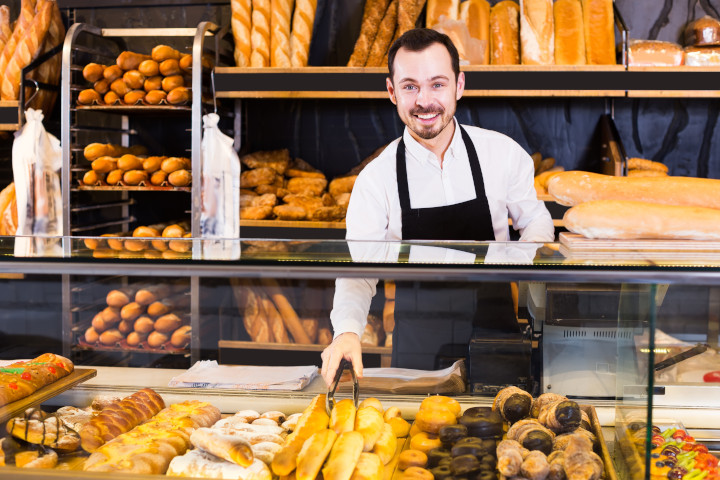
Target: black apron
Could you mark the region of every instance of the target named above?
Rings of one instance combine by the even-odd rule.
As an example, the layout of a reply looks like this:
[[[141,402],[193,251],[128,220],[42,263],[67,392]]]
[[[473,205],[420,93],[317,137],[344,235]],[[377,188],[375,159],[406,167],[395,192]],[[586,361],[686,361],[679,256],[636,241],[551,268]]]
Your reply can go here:
[[[457,351],[463,359],[467,353],[467,345],[472,334],[491,335],[495,332],[512,333],[519,332],[509,283],[397,282],[393,339],[392,365],[396,367],[430,370],[444,367],[455,358],[444,358],[457,356]],[[402,213],[402,240],[440,240],[491,241],[495,239],[493,226],[477,152],[467,132],[458,124],[467,151],[476,194],[474,199],[457,204],[430,208],[412,209],[410,203],[404,139],[398,143],[396,158],[398,191]]]

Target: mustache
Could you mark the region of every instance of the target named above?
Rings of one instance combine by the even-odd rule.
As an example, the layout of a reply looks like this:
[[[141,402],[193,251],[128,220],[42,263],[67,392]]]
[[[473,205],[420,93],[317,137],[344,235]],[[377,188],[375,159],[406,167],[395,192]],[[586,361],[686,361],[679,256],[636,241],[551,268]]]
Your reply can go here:
[[[413,115],[436,114],[435,113],[439,114],[443,114],[445,110],[441,107],[437,106],[438,107],[431,107],[425,108],[421,107],[417,107],[409,112]]]

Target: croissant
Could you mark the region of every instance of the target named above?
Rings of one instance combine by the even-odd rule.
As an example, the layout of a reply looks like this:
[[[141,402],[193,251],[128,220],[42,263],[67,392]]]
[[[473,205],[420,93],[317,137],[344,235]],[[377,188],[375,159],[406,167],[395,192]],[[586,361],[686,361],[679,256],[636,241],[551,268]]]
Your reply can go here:
[[[79,432],[83,449],[89,452],[95,452],[100,446],[121,434],[129,431],[136,426],[149,419],[165,407],[163,400],[157,393],[150,389],[145,388],[119,401],[106,406],[99,414],[90,420]]]
[[[504,419],[510,423],[513,423],[529,416],[533,400],[531,395],[527,392],[516,387],[512,386],[500,390],[494,399],[492,407],[493,411],[498,411]]]

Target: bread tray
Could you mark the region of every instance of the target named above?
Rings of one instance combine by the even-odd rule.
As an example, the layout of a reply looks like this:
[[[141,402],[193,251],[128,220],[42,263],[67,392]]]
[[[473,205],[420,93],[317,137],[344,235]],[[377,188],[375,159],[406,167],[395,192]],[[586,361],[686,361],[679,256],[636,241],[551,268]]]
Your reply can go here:
[[[68,375],[50,384],[43,387],[32,394],[26,397],[1,407],[0,408],[0,423],[3,424],[10,419],[20,414],[29,408],[38,406],[47,400],[87,380],[96,376],[98,370],[83,368],[76,368]]]
[[[78,190],[95,191],[174,191],[191,192],[191,187],[189,186],[178,187],[170,185],[163,185],[159,186],[151,185],[127,185],[123,184],[117,185],[90,185],[80,184],[77,188]]]
[[[158,354],[179,355],[189,354],[188,344],[182,347],[175,347],[168,341],[157,347],[150,347],[146,341],[141,342],[138,346],[130,346],[125,339],[121,340],[110,346],[97,343],[89,343],[81,337],[78,340],[78,346],[83,349],[99,351],[119,351],[126,352],[126,351]]]

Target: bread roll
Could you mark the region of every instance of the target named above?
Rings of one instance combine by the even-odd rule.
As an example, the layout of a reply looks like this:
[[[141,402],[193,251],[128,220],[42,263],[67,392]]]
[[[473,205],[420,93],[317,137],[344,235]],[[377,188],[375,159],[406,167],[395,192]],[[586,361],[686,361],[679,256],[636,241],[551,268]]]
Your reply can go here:
[[[352,399],[346,398],[335,403],[331,412],[329,426],[335,433],[340,434],[354,429],[356,412],[357,410]]]
[[[146,316],[141,316],[135,320],[134,327],[134,331],[138,332],[139,334],[143,334],[147,335],[154,330],[154,321],[150,317]]]
[[[153,331],[148,335],[147,342],[150,347],[157,348],[169,341],[169,337],[165,334],[157,331]]]
[[[554,42],[553,9],[552,0],[521,0],[520,13],[521,64],[530,65],[551,65],[554,61]]]
[[[441,15],[445,15],[448,19],[457,20],[459,13],[459,0],[427,0],[426,19],[426,28],[432,28],[439,23]]]
[[[103,98],[104,103],[108,105],[114,105],[121,102],[122,101],[120,97],[116,93],[112,91],[108,91]]]
[[[720,240],[720,231],[717,227],[720,223],[720,210],[711,208],[665,205],[645,202],[612,200],[601,200],[582,203],[568,210],[563,217],[564,224],[569,231],[591,238],[618,239],[672,239],[695,240]]]
[[[331,451],[328,459],[322,471],[324,480],[349,480],[358,462],[363,451],[364,438],[362,434],[356,431],[350,431],[339,435]]]
[[[110,86],[106,79],[102,79],[97,81],[93,83],[93,89],[101,95],[105,95],[109,90]]]
[[[141,169],[143,165],[143,159],[131,154],[126,154],[117,159],[117,166],[119,169],[126,170]]]
[[[134,296],[134,301],[141,305],[149,305],[168,296],[170,292],[168,284],[162,283],[140,288],[138,289]],[[156,315],[154,313],[148,312],[152,315]]]
[[[118,65],[112,65],[105,68],[103,72],[103,78],[110,83],[114,82],[116,80],[121,78],[124,72]]]
[[[579,171],[569,171],[560,173],[548,181],[548,191],[559,204],[571,206],[594,200],[628,200],[673,205],[693,206],[720,209],[720,180],[714,179],[670,176],[666,177],[646,177],[635,178],[611,176]]]
[[[135,302],[130,302],[121,308],[120,315],[123,320],[134,320],[140,316],[144,312],[145,308],[141,305]]]
[[[317,0],[298,0],[294,10],[290,40],[290,53],[291,65],[294,67],[302,67],[307,66],[309,50],[313,32],[313,28],[317,6]]]
[[[487,0],[466,0],[460,4],[460,19],[467,25],[470,36],[483,42],[484,51],[482,64],[489,64],[490,38],[490,6]]]
[[[186,103],[190,100],[190,92],[188,88],[184,87],[178,87],[168,92],[166,99],[168,103],[174,105],[178,105]]]
[[[109,346],[113,346],[123,339],[124,337],[118,329],[110,329],[101,333],[99,337],[99,342],[104,345]]]
[[[106,303],[111,307],[121,308],[125,305],[130,302],[134,292],[130,289],[115,289],[108,292],[106,296]]]
[[[615,47],[613,0],[582,0],[583,21],[585,32],[585,43],[587,64],[592,65],[604,65],[616,63]]]
[[[355,431],[361,433],[363,437],[363,451],[367,452],[372,451],[375,443],[382,433],[384,421],[381,413],[375,407],[364,407],[358,408],[355,419]]]
[[[271,41],[270,37],[271,27],[271,0],[252,0],[251,48],[250,67],[266,67],[270,66],[270,45]]]
[[[190,343],[191,339],[191,325],[180,326],[172,335],[171,338],[171,344],[175,347],[180,348],[184,347]]]
[[[82,76],[89,82],[94,83],[103,78],[103,73],[106,67],[107,66],[95,63],[88,63],[83,69]]]
[[[237,67],[246,67],[250,66],[251,46],[251,28],[252,24],[251,17],[251,8],[252,4],[251,0],[231,0],[231,25],[234,42],[234,56]]]
[[[179,65],[181,69],[184,73],[189,74],[191,73],[192,69],[192,55],[190,54],[184,54],[186,55],[182,55],[179,61]]]
[[[92,89],[86,89],[78,92],[78,103],[84,105],[91,105],[97,103],[102,103],[102,98],[100,94],[96,90]]]
[[[152,58],[150,56],[133,52],[125,51],[120,53],[120,54],[117,58],[116,64],[124,71],[137,69],[141,62]]]
[[[397,440],[392,426],[388,423],[384,423],[380,437],[376,441],[372,451],[373,453],[377,454],[383,465],[388,464],[395,455],[397,448]]]
[[[118,331],[125,336],[129,334],[129,333],[133,331],[134,320],[122,320],[118,325]]]
[[[165,45],[157,45],[152,49],[151,54],[151,59],[159,63],[169,59],[179,60],[182,54],[177,50],[169,46]]]
[[[99,339],[99,333],[91,326],[85,331],[84,338],[86,342],[92,344],[96,343]]]
[[[329,454],[337,438],[337,433],[329,429],[324,429],[313,434],[305,441],[302,448],[298,454],[297,462],[297,466],[295,474],[297,480],[314,480],[317,476],[322,466]]]
[[[120,98],[124,98],[125,95],[131,91],[131,90],[127,85],[122,78],[118,78],[111,82],[110,86],[111,90],[117,94]]]
[[[167,181],[172,185],[176,187],[182,187],[186,186],[190,184],[192,179],[191,173],[185,169],[179,169],[168,174]]]
[[[583,65],[586,63],[585,52],[585,45],[582,8],[581,0],[557,0],[554,4],[553,8],[555,44],[555,64],[560,65]]]
[[[143,85],[143,89],[147,92],[158,90],[162,90],[162,82],[163,78],[160,74],[155,76],[147,77]]]
[[[159,75],[159,65],[157,61],[150,59],[152,60],[146,60],[139,64],[138,71],[146,77],[151,77]],[[139,88],[138,86],[133,88]]]
[[[381,457],[374,453],[362,452],[349,480],[382,480],[384,476],[384,465]]]
[[[132,331],[127,334],[126,341],[128,345],[133,346],[137,346],[141,343],[147,339],[147,333],[141,333],[136,331]]]
[[[172,313],[161,316],[157,319],[154,324],[155,330],[162,333],[168,333],[172,332],[177,329],[182,325],[182,319],[176,315]]]

